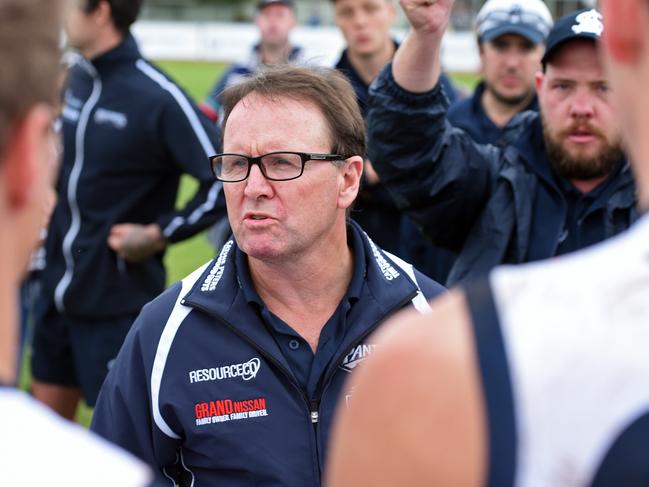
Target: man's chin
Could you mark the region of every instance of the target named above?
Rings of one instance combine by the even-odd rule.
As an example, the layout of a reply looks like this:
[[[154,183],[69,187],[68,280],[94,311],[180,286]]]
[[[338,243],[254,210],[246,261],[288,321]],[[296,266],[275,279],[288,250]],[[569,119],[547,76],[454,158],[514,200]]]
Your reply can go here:
[[[497,89],[492,89],[492,92],[496,99],[502,103],[507,105],[514,106],[521,104],[524,101],[530,96],[529,92],[523,89],[515,89],[498,87]]]
[[[591,160],[599,156],[603,149],[602,144],[598,141],[587,144],[576,144],[567,140],[562,146],[565,153],[572,159],[586,161]]]

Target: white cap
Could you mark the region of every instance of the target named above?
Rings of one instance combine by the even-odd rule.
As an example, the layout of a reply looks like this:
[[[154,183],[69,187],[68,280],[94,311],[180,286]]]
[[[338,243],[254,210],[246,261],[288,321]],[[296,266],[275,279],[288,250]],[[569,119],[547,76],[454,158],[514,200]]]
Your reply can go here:
[[[537,44],[544,42],[553,24],[552,16],[546,4],[541,0],[488,0],[479,11],[476,21],[477,34],[480,42],[490,41],[502,35],[509,34],[518,34]]]

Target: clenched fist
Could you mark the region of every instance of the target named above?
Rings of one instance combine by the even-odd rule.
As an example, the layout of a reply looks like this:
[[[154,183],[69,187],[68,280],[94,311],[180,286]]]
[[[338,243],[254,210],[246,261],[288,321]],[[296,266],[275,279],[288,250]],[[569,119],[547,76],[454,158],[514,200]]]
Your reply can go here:
[[[443,34],[448,24],[454,0],[400,0],[401,5],[413,29],[417,31],[433,34]]]

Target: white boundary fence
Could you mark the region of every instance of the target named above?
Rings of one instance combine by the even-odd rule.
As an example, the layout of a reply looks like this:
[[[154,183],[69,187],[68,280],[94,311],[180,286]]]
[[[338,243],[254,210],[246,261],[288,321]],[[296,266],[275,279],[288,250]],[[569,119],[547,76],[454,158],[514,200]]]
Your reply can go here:
[[[257,41],[257,30],[253,24],[173,22],[153,21],[139,21],[134,26],[133,31],[145,56],[152,59],[197,60],[230,62],[247,59],[251,46]],[[305,49],[307,60],[315,64],[332,65],[338,57],[344,46],[344,41],[337,27],[325,26],[314,27],[300,26],[292,32],[292,41]],[[469,32],[448,32],[444,38],[443,55],[443,63],[446,70],[453,72],[473,72],[478,69],[479,59],[474,35]],[[394,31],[395,38],[400,39],[404,36],[404,31]]]

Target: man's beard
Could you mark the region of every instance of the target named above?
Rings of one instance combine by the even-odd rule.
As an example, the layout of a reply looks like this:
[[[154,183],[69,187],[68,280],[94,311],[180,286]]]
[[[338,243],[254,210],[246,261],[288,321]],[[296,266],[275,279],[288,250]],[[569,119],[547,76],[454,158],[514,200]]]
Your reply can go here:
[[[573,124],[567,129],[553,136],[548,129],[546,120],[542,116],[544,138],[547,152],[550,163],[555,172],[569,180],[589,180],[604,177],[612,173],[624,156],[620,142],[609,142],[602,132],[588,124]],[[568,152],[561,144],[576,127],[585,128],[604,143],[601,148],[594,156],[575,156]]]

